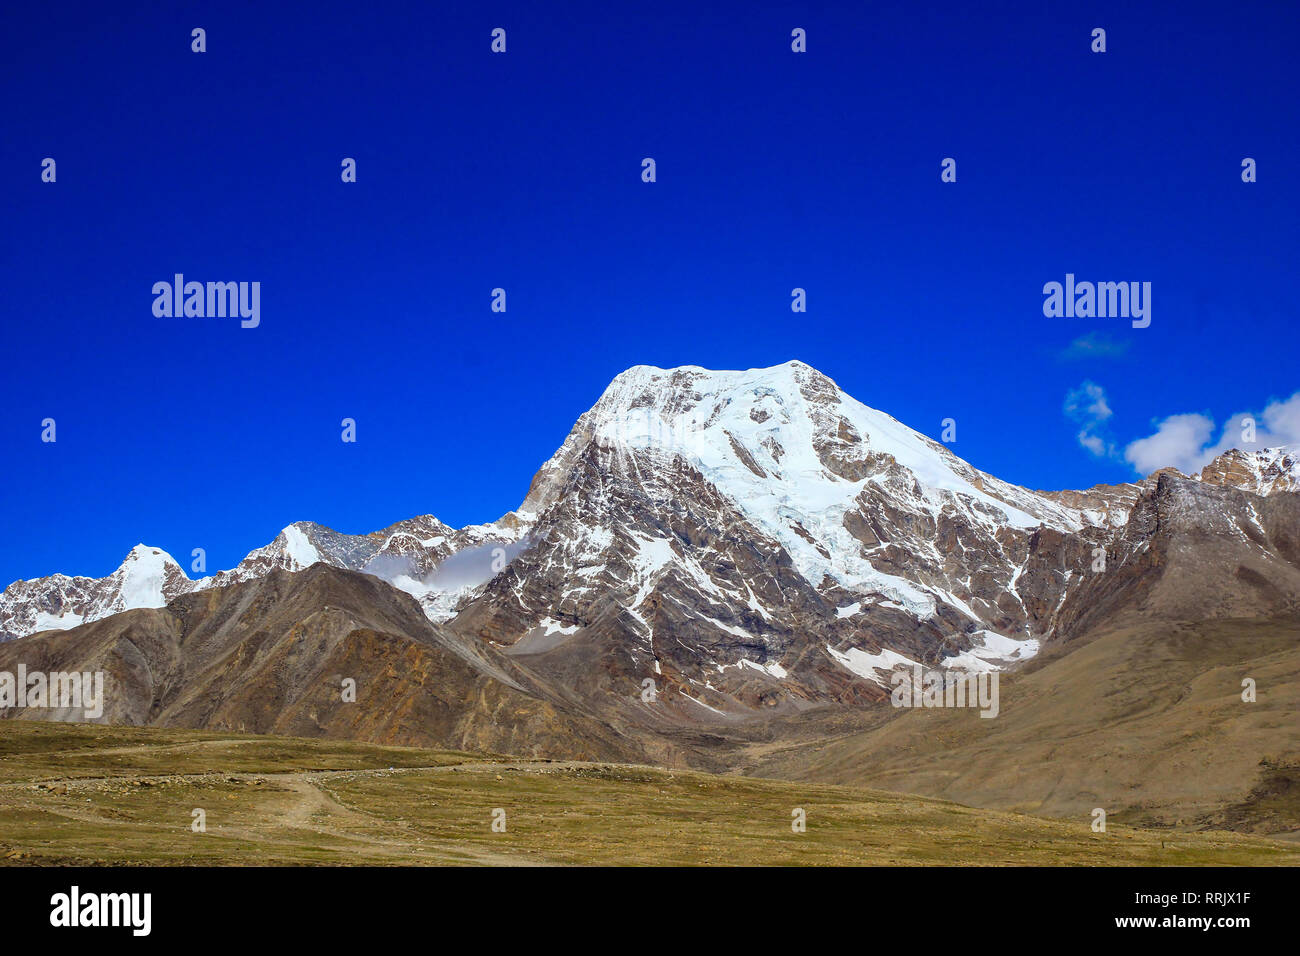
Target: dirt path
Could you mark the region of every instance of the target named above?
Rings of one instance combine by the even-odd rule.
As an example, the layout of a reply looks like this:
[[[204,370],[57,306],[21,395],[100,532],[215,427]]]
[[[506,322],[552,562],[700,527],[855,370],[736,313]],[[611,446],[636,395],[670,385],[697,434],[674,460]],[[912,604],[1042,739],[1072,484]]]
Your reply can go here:
[[[265,822],[256,826],[227,822],[212,832],[266,846],[279,846],[289,850],[301,844],[292,831],[304,831],[327,840],[346,853],[353,846],[359,856],[385,862],[544,866],[547,862],[525,854],[498,851],[469,842],[434,838],[407,823],[378,816],[350,804],[329,786],[331,782],[422,773],[564,772],[575,769],[608,765],[573,761],[472,761],[434,766],[361,769],[303,770],[261,773],[214,770],[187,774],[144,774],[124,772],[110,775],[57,777],[0,784],[0,792],[28,791],[38,786],[47,794],[57,788],[62,796],[102,791],[104,784],[176,784],[265,783],[266,789],[255,790],[264,804]],[[114,817],[107,807],[67,803],[41,808],[57,817],[95,826],[146,826]],[[158,747],[125,747],[103,753],[158,752]],[[215,746],[225,741],[204,742]]]
[[[65,786],[71,789],[114,781],[162,781],[185,782],[224,779],[282,781],[289,778],[304,777],[316,779],[328,779],[338,777],[380,777],[411,773],[450,772],[559,772],[585,768],[620,767],[625,765],[577,761],[529,761],[507,762],[474,761],[461,763],[423,766],[356,769],[333,769],[265,772],[212,770],[195,773],[140,774],[125,769],[120,773],[88,776],[46,777],[0,783],[0,790],[25,790],[35,786]]]

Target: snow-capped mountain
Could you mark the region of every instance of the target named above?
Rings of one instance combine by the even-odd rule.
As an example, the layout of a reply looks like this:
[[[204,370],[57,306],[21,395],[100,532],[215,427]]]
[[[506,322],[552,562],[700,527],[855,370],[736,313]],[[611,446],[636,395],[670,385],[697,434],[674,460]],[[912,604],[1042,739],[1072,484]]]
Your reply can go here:
[[[588,679],[654,677],[705,709],[726,713],[761,707],[799,707],[824,697],[882,694],[891,662],[915,660],[982,669],[1032,657],[1071,578],[1085,568],[1089,542],[1126,518],[1124,510],[1072,507],[980,472],[934,441],[845,395],[828,377],[796,361],[774,368],[736,372],[638,367],[619,375],[537,476],[521,510],[535,517],[530,546],[461,611],[451,626],[553,661],[597,653],[604,663]]]
[[[162,607],[173,598],[191,589],[193,584],[173,558],[164,551],[140,544],[133,548],[119,567],[106,578],[70,577],[59,574],[29,581],[16,581],[0,595],[0,640],[50,629],[66,629],[133,608]]]
[[[515,554],[528,524],[512,513],[493,523],[454,530],[430,515],[413,518],[368,535],[345,535],[312,522],[297,522],[284,528],[270,544],[250,552],[235,568],[191,580],[175,559],[160,549],[137,545],[113,574],[99,579],[56,575],[14,583],[0,595],[0,639],[11,639],[50,629],[65,629],[133,608],[162,607],[181,594],[258,579],[274,569],[301,571],[318,562],[375,575],[416,597],[431,620],[442,621],[452,615],[454,604],[491,575],[491,549],[499,547],[504,554]],[[487,560],[473,563],[469,557],[486,549]],[[448,561],[459,552],[466,552],[458,561]]]
[[[91,621],[134,607],[159,607],[187,592],[255,580],[275,569],[298,572],[318,562],[375,575],[415,597],[427,616],[469,641],[486,641],[581,695],[605,691],[632,702],[649,678],[671,713],[705,721],[885,696],[889,669],[914,662],[965,670],[1000,668],[1025,660],[1080,612],[1070,601],[1091,575],[1096,548],[1137,558],[1152,506],[1159,478],[1080,491],[1034,492],[981,472],[922,434],[846,395],[832,380],[801,362],[771,368],[737,371],[637,366],[619,375],[537,473],[521,508],[490,524],[453,529],[431,516],[416,517],[368,535],[345,535],[306,521],[291,525],[232,569],[193,581],[166,553],[139,545],[116,572],[103,579],[52,577],[14,583],[0,597],[0,635],[11,638]],[[1264,495],[1297,489],[1300,473],[1292,455],[1272,451],[1221,455],[1198,481]]]
[[[890,667],[915,661],[967,670],[1004,666],[1030,657],[1056,630],[1059,616],[1094,565],[1096,548],[1109,549],[1141,498],[1154,492],[1153,480],[1076,492],[1035,493],[980,472],[941,445],[844,394],[830,379],[800,362],[738,373],[638,367],[619,375],[537,476],[520,511],[534,517],[530,547],[461,609],[451,626],[512,648],[575,682],[620,683],[653,674],[657,685],[676,686],[702,709],[726,713],[882,694]]]

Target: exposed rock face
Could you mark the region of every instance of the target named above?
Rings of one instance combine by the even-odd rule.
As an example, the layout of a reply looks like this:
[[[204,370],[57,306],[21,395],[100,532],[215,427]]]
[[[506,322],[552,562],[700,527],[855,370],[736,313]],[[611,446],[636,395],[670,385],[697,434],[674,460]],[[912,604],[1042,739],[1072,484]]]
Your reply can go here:
[[[1113,625],[1126,619],[1181,621],[1228,618],[1264,619],[1300,613],[1300,496],[1286,492],[1264,498],[1236,488],[1182,477],[1175,472],[1160,473],[1154,488],[1139,499],[1125,527],[1107,545],[1105,571],[1086,573],[1063,605],[1057,622],[1068,637],[1082,634],[1105,623]]]
[[[1066,507],[1091,515],[1096,523],[1112,527],[1122,526],[1140,495],[1151,488],[1157,474],[1139,482],[1116,485],[1097,485],[1083,491],[1044,491],[1039,494]]]
[[[192,582],[165,553],[141,546],[107,579],[52,577],[12,584],[0,598],[0,632],[9,638],[106,618],[132,608],[189,607],[206,593],[323,565],[374,575],[411,596],[430,621],[445,625],[461,647],[511,660],[549,690],[542,700],[592,702],[615,725],[723,724],[820,706],[869,703],[886,697],[889,669],[914,662],[965,670],[1008,667],[1035,655],[1042,642],[1077,636],[1106,616],[1135,609],[1157,613],[1236,613],[1253,600],[1284,610],[1294,596],[1297,538],[1289,506],[1297,474],[1295,459],[1279,451],[1224,454],[1196,480],[1165,471],[1139,482],[1078,491],[1033,492],[980,472],[941,445],[847,396],[827,377],[800,362],[743,372],[637,367],[619,375],[535,476],[522,507],[494,523],[454,530],[431,516],[413,518],[369,535],[344,535],[308,522],[295,523],[232,569]],[[1106,571],[1093,571],[1098,551],[1106,553]]]
[[[1300,491],[1300,456],[1282,448],[1273,448],[1255,452],[1245,452],[1233,449],[1219,456],[1202,470],[1200,480],[1206,483],[1236,488],[1260,495],[1270,495],[1275,492]]]

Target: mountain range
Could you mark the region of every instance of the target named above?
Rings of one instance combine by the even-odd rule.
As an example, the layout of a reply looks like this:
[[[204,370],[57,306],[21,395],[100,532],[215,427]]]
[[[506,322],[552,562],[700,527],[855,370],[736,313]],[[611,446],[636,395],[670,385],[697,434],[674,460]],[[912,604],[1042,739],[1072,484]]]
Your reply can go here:
[[[11,584],[0,597],[0,669],[104,670],[111,686],[103,721],[341,737],[583,759],[616,759],[848,782],[865,778],[978,803],[1071,812],[1100,796],[1087,777],[1088,752],[1070,752],[1078,780],[1044,800],[1062,778],[1040,771],[1029,788],[997,787],[919,716],[889,707],[890,673],[918,664],[954,673],[1004,672],[1005,718],[988,722],[951,712],[935,719],[1005,775],[1032,751],[1050,768],[1053,732],[1068,738],[1069,705],[1102,741],[1124,723],[1151,731],[1149,746],[1134,744],[1123,801],[1165,821],[1187,795],[1136,770],[1156,746],[1181,753],[1162,717],[1140,717],[1141,697],[1113,713],[1100,705],[1121,657],[1141,646],[1158,658],[1190,634],[1198,648],[1218,626],[1213,668],[1256,665],[1282,683],[1300,670],[1300,457],[1284,449],[1226,452],[1193,477],[1166,468],[1140,481],[1073,491],[1033,491],[981,472],[933,440],[845,394],[831,379],[801,362],[747,371],[635,367],[619,375],[535,476],[520,506],[492,523],[454,529],[428,514],[361,536],[297,521],[231,569],[195,580],[166,552],[139,544],[113,574],[97,579],[56,575]],[[1232,743],[1233,783],[1194,786],[1204,815],[1222,814],[1289,775],[1300,754],[1293,718],[1268,725],[1295,695],[1279,686]],[[1155,698],[1201,672],[1174,665],[1148,678]],[[1040,708],[1035,723],[1014,696],[1020,687]],[[343,679],[356,680],[357,703],[339,699]],[[1241,692],[1236,677],[1213,693],[1227,701]],[[1253,634],[1249,646],[1223,636]]]

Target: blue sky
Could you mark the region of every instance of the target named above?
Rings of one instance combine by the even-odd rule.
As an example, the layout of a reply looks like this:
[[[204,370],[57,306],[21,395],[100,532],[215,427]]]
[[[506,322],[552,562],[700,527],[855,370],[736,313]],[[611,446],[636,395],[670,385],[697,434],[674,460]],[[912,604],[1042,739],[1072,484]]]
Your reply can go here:
[[[803,359],[861,400],[936,438],[947,416],[959,423],[955,453],[997,476],[1035,488],[1081,487],[1134,476],[1123,450],[1170,416],[1195,413],[1216,422],[1284,400],[1300,389],[1296,348],[1298,5],[1097,3],[1069,13],[1048,4],[717,4],[316,4],[264,4],[25,5],[12,11],[0,38],[5,104],[0,153],[5,356],[0,384],[4,538],[0,582],[54,572],[108,574],[138,540],[185,557],[204,546],[210,570],[230,566],[293,520],[310,519],[355,534],[426,512],[455,525],[492,519],[520,503],[533,474],[617,372],[636,364],[747,368]],[[1139,331],[1123,319],[1044,318],[1042,286],[1070,272],[1086,280],[1152,282],[1152,325]],[[180,272],[191,279],[260,281],[262,322],[153,316],[151,286]],[[1067,395],[1104,394],[1105,421],[1084,423],[1066,413]],[[807,315],[790,313],[791,288],[807,289]],[[340,182],[341,158],[357,158],[357,183]],[[489,52],[492,28],[507,29],[507,53]],[[1258,160],[1258,183],[1241,182],[1242,157]],[[957,183],[940,183],[942,158],[957,159]],[[507,289],[507,313],[489,311],[492,288]],[[1107,53],[1090,52],[1092,28],[1107,29]],[[207,30],[207,53],[191,53],[191,28]],[[807,30],[808,53],[790,51],[792,28]],[[342,418],[357,420],[358,442],[340,442]],[[642,158],[656,158],[657,183],[641,182]],[[1100,438],[1100,456],[1078,440],[1085,424]],[[57,420],[57,443],[39,441],[44,418]],[[57,160],[57,182],[40,182],[43,158]]]

